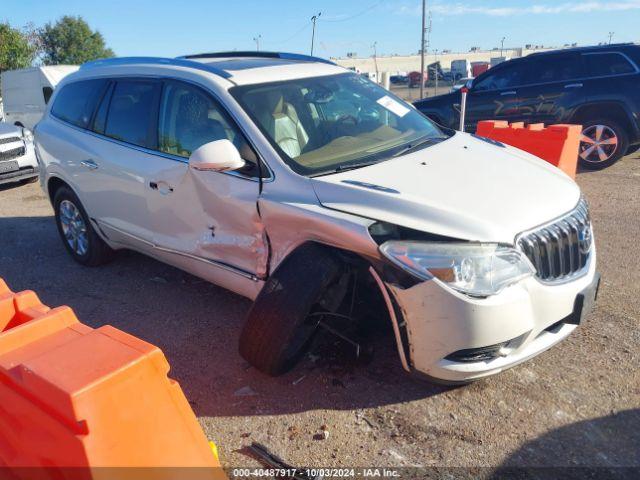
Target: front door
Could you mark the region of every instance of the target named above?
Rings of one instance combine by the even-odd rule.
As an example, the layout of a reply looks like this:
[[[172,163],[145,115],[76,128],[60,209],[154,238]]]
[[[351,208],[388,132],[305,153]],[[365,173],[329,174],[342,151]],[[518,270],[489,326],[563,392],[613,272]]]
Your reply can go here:
[[[193,85],[177,81],[165,81],[162,91],[158,127],[158,144],[159,154],[154,160],[156,176],[150,179],[146,187],[149,213],[154,225],[154,242],[158,251],[170,262],[187,267],[191,271],[200,272],[205,266],[212,265],[247,276],[261,278],[265,276],[267,263],[267,243],[257,206],[260,185],[258,169],[251,166],[256,159],[244,136],[222,107],[207,92]],[[226,138],[237,146],[248,165],[242,172],[197,171],[189,167],[188,158],[193,151],[203,144]]]
[[[468,94],[465,122],[465,131],[475,132],[477,123],[482,120],[505,120],[510,122],[519,121],[519,105],[520,101],[518,87],[522,82],[523,70],[519,62],[510,65],[506,63],[487,72],[476,80]]]
[[[585,102],[583,79],[585,75],[581,54],[566,54],[564,55],[541,56],[530,61],[525,76],[525,86],[518,88],[520,100],[520,117],[527,123],[542,123],[546,124],[565,123],[571,116],[576,106]]]

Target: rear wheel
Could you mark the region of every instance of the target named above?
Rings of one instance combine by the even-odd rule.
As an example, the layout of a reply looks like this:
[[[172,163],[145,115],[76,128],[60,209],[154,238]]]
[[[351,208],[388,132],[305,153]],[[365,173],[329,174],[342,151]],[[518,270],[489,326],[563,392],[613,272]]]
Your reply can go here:
[[[98,266],[111,260],[113,251],[97,234],[91,224],[88,216],[77,196],[70,188],[63,186],[56,191],[53,202],[56,222],[60,236],[66,249],[77,262],[86,266]]]
[[[626,154],[628,147],[628,136],[626,130],[614,120],[603,118],[586,122],[583,127],[579,150],[579,161],[581,166],[587,169],[596,170],[605,168],[613,164]]]
[[[340,279],[343,271],[340,259],[326,248],[313,244],[302,247],[292,254],[273,274],[266,283],[250,310],[240,338],[239,350],[243,358],[260,371],[273,376],[280,375],[293,368],[305,352],[318,329],[322,315],[318,313],[329,310],[342,299],[334,300],[332,305],[326,305],[323,300]]]

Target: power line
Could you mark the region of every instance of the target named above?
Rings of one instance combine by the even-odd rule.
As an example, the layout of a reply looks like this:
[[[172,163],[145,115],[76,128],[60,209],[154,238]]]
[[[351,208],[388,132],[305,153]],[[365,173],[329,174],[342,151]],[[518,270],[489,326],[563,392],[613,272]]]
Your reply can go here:
[[[322,22],[332,22],[330,23],[342,22],[350,20],[358,17],[365,14],[366,13],[383,3],[384,0],[383,0],[376,2],[365,9],[355,14],[345,18],[337,19],[332,19],[322,18]]]

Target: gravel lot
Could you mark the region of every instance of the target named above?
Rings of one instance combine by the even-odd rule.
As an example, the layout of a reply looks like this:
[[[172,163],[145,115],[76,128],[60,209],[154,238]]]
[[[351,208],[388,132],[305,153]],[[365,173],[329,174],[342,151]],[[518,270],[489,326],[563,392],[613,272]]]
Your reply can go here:
[[[123,251],[112,264],[95,269],[80,267],[66,254],[55,228],[51,208],[37,184],[0,189],[0,274],[14,290],[34,289],[49,306],[70,305],[82,321],[94,327],[108,323],[162,347],[172,366],[171,373],[181,384],[208,436],[219,445],[224,466],[258,466],[242,449],[253,441],[261,441],[295,466],[442,466],[495,467],[507,465],[534,466],[640,466],[640,331],[637,326],[640,315],[640,154],[633,154],[604,172],[580,173],[578,180],[592,206],[602,283],[598,304],[590,320],[559,346],[525,364],[487,380],[456,389],[434,386],[403,374],[391,336],[385,332],[374,341],[375,355],[369,364],[360,364],[318,351],[291,373],[277,379],[267,378],[248,366],[237,353],[237,341],[249,301],[139,254]],[[330,435],[320,435],[323,425]]]

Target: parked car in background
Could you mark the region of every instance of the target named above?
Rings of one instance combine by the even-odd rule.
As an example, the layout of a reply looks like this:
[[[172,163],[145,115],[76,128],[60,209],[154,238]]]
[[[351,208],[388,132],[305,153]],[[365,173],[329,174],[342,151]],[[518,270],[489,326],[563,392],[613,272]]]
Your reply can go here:
[[[456,81],[452,87],[451,88],[451,92],[455,92],[461,89],[462,87],[471,85],[474,79],[473,77],[468,77],[470,78],[462,78]]]
[[[406,84],[410,81],[407,75],[393,75],[391,76],[390,77],[390,81],[392,84],[399,85]]]
[[[4,71],[1,75],[1,84],[5,122],[32,130],[35,125],[41,118],[43,113],[56,85],[67,75],[78,70],[77,66],[64,65],[36,67],[19,70]]]
[[[451,70],[453,77],[453,79],[457,81],[461,78],[467,78],[472,76],[471,64],[469,60],[465,59],[461,59],[459,60],[453,60],[451,63]]]
[[[38,177],[38,165],[33,146],[33,137],[30,131],[4,122],[0,122],[0,184],[14,183],[18,182],[25,183],[36,181]]]
[[[505,120],[510,122],[543,123],[570,123],[584,125],[579,155],[580,165],[590,169],[599,169],[609,166],[626,154],[637,150],[640,146],[640,45],[620,44],[541,52],[499,64],[475,79],[468,94],[465,127],[466,131],[474,131],[479,120]],[[420,111],[441,125],[456,128],[459,123],[460,93],[456,92],[419,101],[414,104]]]
[[[482,62],[473,62],[471,63],[472,73],[472,77],[476,77],[487,71],[490,67],[490,63],[488,62],[484,62],[480,61]]]
[[[428,72],[424,71],[421,75],[421,73],[417,71],[412,71],[414,72],[410,72],[408,76],[409,80],[408,84],[410,88],[413,87],[420,86],[421,82],[425,86],[429,79]]]
[[[301,55],[267,52],[229,52],[188,56],[179,59],[119,58],[89,63],[63,81],[35,132],[43,188],[51,201],[61,240],[72,258],[83,265],[94,266],[109,260],[116,248],[138,250],[254,300],[240,339],[240,354],[257,369],[275,376],[293,367],[320,328],[347,333],[369,325],[376,314],[392,325],[402,367],[440,381],[458,383],[478,379],[521,363],[560,342],[576,329],[593,304],[598,285],[596,258],[588,207],[575,183],[558,169],[519,150],[439,127],[392,93],[356,74],[323,59]]]

